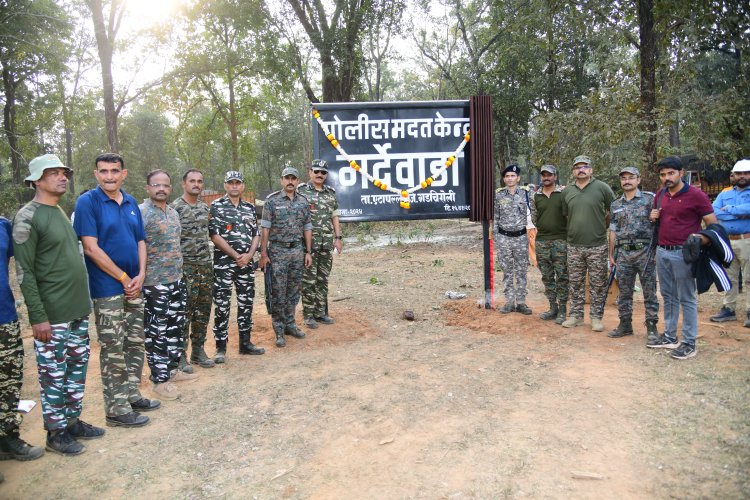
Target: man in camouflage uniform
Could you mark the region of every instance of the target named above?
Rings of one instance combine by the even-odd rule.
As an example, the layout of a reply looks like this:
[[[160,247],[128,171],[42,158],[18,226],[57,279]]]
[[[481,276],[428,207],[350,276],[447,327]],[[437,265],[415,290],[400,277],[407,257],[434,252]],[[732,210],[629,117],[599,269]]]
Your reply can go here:
[[[658,339],[657,323],[658,319],[659,305],[656,293],[656,274],[655,245],[652,244],[654,225],[649,218],[654,200],[654,193],[642,191],[638,188],[641,179],[637,167],[623,167],[618,175],[624,194],[611,204],[611,221],[609,229],[609,261],[612,266],[617,266],[616,274],[619,290],[617,301],[620,324],[607,335],[612,338],[617,338],[632,334],[633,294],[636,276],[639,277],[643,291],[647,332],[647,342],[652,342]]]
[[[518,312],[529,316],[532,312],[525,302],[527,291],[527,271],[529,263],[527,231],[527,223],[530,213],[529,192],[517,186],[520,179],[520,169],[518,165],[512,163],[503,170],[503,180],[506,187],[498,190],[495,196],[493,229],[494,227],[498,260],[503,269],[503,280],[506,303],[498,309],[502,313]]]
[[[305,196],[309,201],[313,227],[312,235],[313,239],[312,246],[313,256],[311,266],[304,270],[302,285],[302,300],[305,325],[313,329],[318,328],[318,323],[331,324],[335,321],[328,315],[328,279],[332,267],[333,259],[332,251],[336,250],[340,255],[343,247],[339,221],[339,213],[335,190],[324,184],[328,174],[328,166],[325,160],[314,160],[309,170],[310,181],[299,186],[297,191]]]
[[[143,218],[146,237],[147,257],[146,273],[143,289],[145,302],[144,307],[144,322],[146,359],[150,369],[154,393],[166,400],[176,400],[180,395],[179,389],[171,382],[194,381],[198,376],[177,369],[183,353],[182,333],[185,321],[186,292],[182,278],[182,256],[180,246],[181,228],[177,212],[166,204],[171,191],[171,179],[167,172],[155,169],[148,174],[146,190],[150,198],[139,206]]]
[[[0,460],[14,459],[23,460],[31,460],[41,457],[44,453],[43,448],[30,446],[20,438],[19,429],[22,419],[21,413],[17,410],[23,379],[23,362],[24,352],[14,298],[9,282],[9,259],[13,256],[12,229],[10,221],[0,216]]]
[[[58,205],[60,198],[65,194],[72,171],[61,163],[57,156],[49,154],[35,158],[29,164],[30,175],[24,181],[36,190],[33,200],[20,209],[15,216],[13,231],[14,252],[18,279],[26,304],[32,329],[39,377],[44,425],[47,430],[46,450],[67,456],[78,455],[86,449],[78,439],[93,439],[102,437],[106,431],[86,423],[80,419],[89,354],[88,318],[91,310],[86,273],[78,249],[77,239],[66,215]]]
[[[300,289],[304,267],[309,267],[312,263],[312,223],[309,202],[305,196],[295,192],[299,181],[299,173],[296,168],[289,166],[283,169],[281,179],[282,190],[272,193],[266,198],[261,219],[262,232],[260,265],[264,270],[270,262],[272,266],[272,321],[275,334],[277,347],[283,347],[287,344],[283,335],[287,334],[299,339],[304,338],[305,334],[296,327],[294,316],[295,307],[300,297]]]
[[[204,368],[212,368],[215,362],[206,355],[204,348],[212,300],[213,268],[208,231],[209,207],[198,198],[203,190],[204,180],[202,172],[195,169],[189,169],[182,178],[183,195],[171,204],[180,217],[181,227],[181,247],[183,259],[183,278],[187,291],[187,308],[186,320],[182,335],[183,347],[186,351],[188,339],[192,345],[190,361]],[[181,362],[182,369],[188,373],[188,364]]]
[[[214,360],[217,364],[225,362],[232,289],[234,283],[237,296],[237,318],[239,333],[239,354],[260,355],[264,353],[264,349],[254,345],[251,341],[253,301],[255,293],[254,268],[253,257],[258,247],[259,239],[255,206],[241,198],[245,188],[243,175],[237,171],[228,171],[225,176],[225,196],[214,201],[210,207],[209,233],[214,245],[214,270],[213,297],[215,308],[213,331],[217,350]]]
[[[536,253],[538,265],[545,288],[545,296],[549,299],[550,308],[538,316],[544,320],[554,320],[558,324],[562,324],[566,319],[566,311],[568,296],[567,252],[566,231],[566,219],[563,214],[561,193],[562,187],[557,184],[557,168],[553,165],[544,165],[541,169],[541,186],[533,196],[531,200],[532,220],[538,231],[536,238]]]
[[[607,232],[610,206],[615,197],[610,187],[605,183],[593,177],[590,157],[581,155],[575,158],[573,169],[574,182],[562,190],[563,212],[567,219],[567,241],[568,245],[567,262],[569,281],[570,315],[561,325],[566,328],[573,328],[583,323],[585,295],[585,285],[587,274],[590,287],[590,315],[592,331],[599,332],[605,330],[602,322],[606,289],[609,272],[607,263],[608,257]]]
[[[74,227],[83,245],[89,279],[89,287],[93,301],[98,338],[101,345],[100,360],[106,422],[108,426],[138,427],[148,424],[149,418],[139,413],[159,409],[160,401],[146,399],[139,393],[144,357],[143,304],[141,290],[145,275],[146,255],[145,235],[141,214],[136,200],[120,188],[127,175],[122,156],[108,152],[96,157],[94,174],[99,186],[78,197],[75,213]]]

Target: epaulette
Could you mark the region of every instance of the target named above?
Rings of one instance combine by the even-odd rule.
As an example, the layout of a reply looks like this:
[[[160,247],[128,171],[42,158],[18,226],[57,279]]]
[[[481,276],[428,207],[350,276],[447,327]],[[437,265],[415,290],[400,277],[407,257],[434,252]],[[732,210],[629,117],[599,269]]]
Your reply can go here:
[[[655,195],[655,193],[648,191],[643,191],[642,189],[641,193],[644,195],[656,196]]]
[[[271,194],[267,195],[266,200],[267,200],[274,196],[279,194],[281,191],[282,190],[278,190],[278,191],[270,193]]]
[[[326,185],[323,186],[329,190],[334,193],[336,192],[334,188],[330,186]]]

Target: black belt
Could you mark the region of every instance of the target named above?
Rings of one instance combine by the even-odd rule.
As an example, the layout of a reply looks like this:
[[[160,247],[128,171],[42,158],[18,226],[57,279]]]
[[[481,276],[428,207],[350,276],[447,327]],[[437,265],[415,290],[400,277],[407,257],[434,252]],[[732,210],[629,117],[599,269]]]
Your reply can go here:
[[[527,230],[526,228],[520,229],[522,230],[512,231],[507,231],[497,226],[497,230],[499,234],[510,237],[518,237],[523,235],[526,234]]]
[[[270,244],[271,247],[290,248],[294,248],[300,246],[301,246],[301,242],[296,241],[294,242],[271,241]]]
[[[642,243],[636,243],[632,244],[623,244],[619,245],[619,249],[626,251],[637,251],[642,250],[646,248],[646,244]]]
[[[676,250],[681,250],[683,247],[683,245],[658,245],[659,248],[663,248],[663,249],[671,251]]]

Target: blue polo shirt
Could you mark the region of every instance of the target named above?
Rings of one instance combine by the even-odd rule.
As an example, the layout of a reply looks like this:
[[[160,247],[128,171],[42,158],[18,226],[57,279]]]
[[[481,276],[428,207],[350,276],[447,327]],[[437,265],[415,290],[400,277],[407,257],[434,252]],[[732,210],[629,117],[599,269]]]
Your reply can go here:
[[[122,189],[123,199],[121,205],[109,198],[100,186],[80,196],[76,205],[74,223],[74,229],[79,237],[88,236],[97,238],[99,247],[106,253],[113,262],[131,277],[136,276],[139,272],[138,242],[146,239],[141,213],[136,200]],[[92,299],[121,295],[125,292],[121,283],[100,269],[93,261],[86,257],[86,264],[89,276],[89,285]]]
[[[720,193],[713,203],[714,211],[720,223],[726,229],[728,234],[734,235],[750,233],[750,187],[740,190],[736,186],[731,189]]]
[[[17,320],[17,316],[14,298],[9,283],[9,259],[13,256],[12,233],[12,227],[11,222],[7,219],[0,217],[0,325],[9,323]]]

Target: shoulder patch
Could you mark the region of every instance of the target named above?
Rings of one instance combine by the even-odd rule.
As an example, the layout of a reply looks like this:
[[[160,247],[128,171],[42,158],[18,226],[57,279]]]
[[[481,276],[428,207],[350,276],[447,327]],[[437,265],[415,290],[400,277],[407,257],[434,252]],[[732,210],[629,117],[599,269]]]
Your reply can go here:
[[[13,224],[13,240],[15,244],[23,244],[30,238],[32,221],[38,205],[34,204],[33,202],[29,202],[16,213]]]

